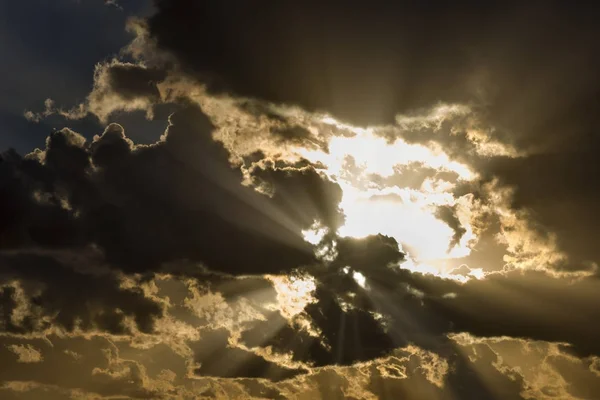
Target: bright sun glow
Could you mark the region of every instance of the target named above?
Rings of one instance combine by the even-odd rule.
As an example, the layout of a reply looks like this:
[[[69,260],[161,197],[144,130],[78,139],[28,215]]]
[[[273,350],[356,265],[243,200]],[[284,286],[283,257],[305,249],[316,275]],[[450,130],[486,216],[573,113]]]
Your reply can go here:
[[[316,150],[301,150],[300,154],[309,160],[315,162],[320,162],[327,166],[331,174],[339,175],[345,170],[344,165],[348,156],[354,158],[356,165],[364,168],[365,173],[377,174],[383,177],[391,176],[394,172],[394,166],[401,165],[406,165],[412,162],[420,162],[437,169],[441,168],[458,173],[463,179],[472,179],[474,174],[465,165],[449,160],[447,155],[440,151],[435,152],[425,146],[414,144],[409,144],[399,139],[392,144],[388,143],[385,138],[377,136],[370,130],[359,131],[354,137],[333,137],[329,143],[329,153]]]
[[[358,128],[340,123],[328,116],[323,122],[351,132],[354,136],[336,136],[329,141],[329,151],[298,149],[299,154],[311,161],[321,163],[327,167],[327,173],[341,185],[343,196],[340,206],[346,217],[345,224],[337,231],[341,236],[362,237],[379,233],[394,237],[411,257],[419,263],[430,261],[464,257],[470,254],[472,243],[477,239],[471,224],[474,206],[474,201],[471,195],[455,198],[452,193],[457,180],[465,182],[475,178],[476,174],[463,164],[449,159],[448,155],[438,148],[430,148],[423,145],[407,143],[399,139],[391,143],[376,133],[375,128]],[[457,242],[454,229],[435,215],[439,206],[453,207],[463,232]],[[416,164],[435,172],[430,176],[423,177],[420,186],[404,185],[401,183],[418,181],[417,170],[402,167]],[[324,232],[315,229],[304,232],[307,241],[317,244]],[[444,174],[458,177],[453,180],[444,179]]]
[[[373,234],[381,233],[395,238],[400,243],[414,252],[414,256],[423,260],[462,257],[468,255],[470,250],[466,245],[473,235],[470,229],[462,238],[460,243],[448,251],[454,232],[447,224],[435,217],[433,207],[451,203],[452,199],[444,199],[434,195],[428,196],[408,191],[399,191],[391,192],[386,196],[379,196],[369,191],[361,192],[352,187],[344,187],[344,193],[341,207],[346,215],[346,223],[338,232],[343,236],[362,237]]]

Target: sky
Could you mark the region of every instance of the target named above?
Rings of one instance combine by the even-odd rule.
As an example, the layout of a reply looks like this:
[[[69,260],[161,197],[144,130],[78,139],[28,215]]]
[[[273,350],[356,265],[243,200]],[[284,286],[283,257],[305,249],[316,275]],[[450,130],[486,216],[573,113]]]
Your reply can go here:
[[[592,400],[600,398],[600,285],[597,206],[600,200],[599,126],[600,68],[599,15],[592,4],[557,1],[355,1],[30,0],[0,3],[0,286],[0,399],[407,399],[458,400],[549,399]]]

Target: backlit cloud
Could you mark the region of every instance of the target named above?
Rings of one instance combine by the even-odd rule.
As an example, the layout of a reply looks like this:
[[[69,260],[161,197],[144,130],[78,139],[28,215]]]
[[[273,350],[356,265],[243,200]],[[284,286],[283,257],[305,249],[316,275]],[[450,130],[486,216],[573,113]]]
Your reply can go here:
[[[441,4],[267,2],[156,0],[154,6],[127,21],[130,44],[89,66],[89,92],[69,102],[41,92],[42,109],[27,108],[18,115],[39,128],[61,121],[67,127],[47,131],[45,142],[23,154],[9,149],[0,153],[0,357],[8,365],[0,370],[0,398],[304,399],[593,399],[600,393],[599,297],[597,223],[592,214],[599,199],[596,127],[599,64],[596,21],[589,8],[537,2],[469,5],[469,13]],[[130,13],[127,2],[107,1],[103,12]]]

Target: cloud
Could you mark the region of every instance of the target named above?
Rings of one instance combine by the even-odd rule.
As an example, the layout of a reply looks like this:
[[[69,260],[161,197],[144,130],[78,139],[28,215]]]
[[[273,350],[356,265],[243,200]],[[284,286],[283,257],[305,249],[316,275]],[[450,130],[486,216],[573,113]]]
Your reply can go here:
[[[38,122],[52,115],[57,114],[70,120],[81,119],[89,114],[96,116],[102,123],[106,123],[109,117],[116,112],[124,111],[129,112],[139,110],[145,111],[148,119],[152,119],[154,106],[161,103],[161,94],[157,85],[166,79],[166,71],[156,68],[146,67],[146,65],[123,62],[113,59],[112,61],[97,64],[94,73],[94,87],[87,97],[86,101],[68,110],[56,108],[53,99],[46,99],[44,111],[36,113],[32,111],[26,111],[24,115],[30,121]]]
[[[320,120],[326,115],[372,127],[374,133],[393,142],[400,140],[441,151],[480,174],[480,183],[498,182],[499,187],[515,188],[510,211],[530,218],[542,241],[546,230],[556,236],[552,246],[563,261],[547,263],[562,271],[593,271],[598,258],[593,241],[587,240],[596,226],[582,214],[570,219],[564,215],[589,208],[597,199],[593,160],[598,148],[594,130],[593,110],[597,88],[597,43],[589,40],[595,27],[584,9],[556,4],[545,6],[514,4],[500,10],[494,5],[482,6],[468,16],[446,7],[425,11],[419,6],[380,5],[376,10],[360,5],[345,6],[341,11],[333,4],[315,6],[295,5],[283,8],[272,3],[250,21],[243,12],[230,14],[216,1],[200,7],[187,0],[159,1],[154,15],[145,20],[133,19],[127,26],[137,36],[123,54],[134,56],[135,64],[116,60],[97,65],[94,88],[84,104],[65,114],[74,117],[90,111],[104,121],[118,111],[144,110],[151,114],[154,105],[183,95],[201,104],[216,126],[215,135],[234,157],[245,157],[261,149],[267,158],[287,158],[294,147],[329,150],[328,134]],[[415,188],[433,172],[425,169],[409,173],[398,167],[399,179],[367,175],[356,185],[393,185]],[[29,117],[37,120],[53,110],[50,102],[41,114],[28,113]],[[345,38],[355,35],[362,38],[349,47]],[[244,31],[245,41],[240,42],[230,32]],[[442,30],[448,33],[441,41],[431,33]],[[412,32],[416,29],[427,31],[416,41]],[[431,177],[437,185],[442,178],[440,170]],[[182,30],[183,20],[195,28]],[[527,23],[536,14],[535,28]],[[539,190],[548,190],[548,195],[538,196]],[[252,6],[239,4],[240,10]],[[318,38],[329,37],[326,44]]]
[[[130,398],[161,398],[175,391],[168,380],[158,377],[154,379],[149,377],[143,364],[137,361],[122,358],[115,343],[103,336],[93,336],[86,338],[71,336],[65,337],[50,335],[44,339],[25,339],[23,346],[31,346],[28,342],[32,342],[39,347],[44,356],[44,361],[36,363],[23,363],[13,362],[10,369],[2,372],[0,379],[5,384],[3,393],[13,391],[16,398],[20,398],[19,393],[23,396],[29,392],[48,392],[48,396],[54,394],[59,398],[70,398],[69,395],[79,398],[92,399],[108,398],[116,396],[126,396]],[[72,358],[67,352],[77,352],[82,357]],[[17,342],[20,340],[2,338],[1,341]]]
[[[462,283],[409,271],[401,266],[407,260],[396,239],[379,234],[360,239],[338,237],[333,233],[344,221],[339,205],[344,195],[340,186],[325,174],[322,168],[304,159],[294,163],[257,154],[243,173],[226,145],[211,136],[218,129],[197,105],[183,102],[171,117],[169,127],[159,141],[151,145],[137,145],[125,136],[124,128],[114,123],[90,142],[68,128],[51,134],[44,149],[23,158],[11,152],[4,156],[2,166],[6,181],[20,190],[9,192],[29,201],[20,204],[17,197],[6,202],[14,209],[24,206],[34,211],[43,206],[57,214],[56,221],[66,225],[58,236],[32,235],[35,229],[21,227],[43,225],[20,211],[6,214],[19,216],[5,228],[14,242],[4,242],[5,249],[68,247],[80,250],[94,244],[110,266],[128,274],[164,271],[177,262],[201,263],[218,274],[249,275],[289,273],[297,268],[314,278],[315,288],[302,313],[284,317],[277,311],[267,312],[251,305],[254,294],[258,304],[276,297],[270,284],[234,278],[229,289],[225,280],[212,286],[210,291],[181,304],[199,311],[187,320],[221,332],[219,341],[234,340],[234,347],[216,346],[239,362],[239,367],[232,372],[204,353],[199,338],[196,373],[221,377],[252,376],[250,369],[263,372],[275,380],[298,373],[298,365],[310,366],[351,365],[391,355],[396,348],[414,345],[442,357],[450,343],[449,334],[465,332],[486,337],[502,335],[568,343],[580,355],[598,354],[595,329],[567,315],[558,304],[548,304],[553,312],[545,311],[538,299],[554,291],[571,300],[587,319],[595,316],[587,301],[593,301],[593,281],[584,279],[564,289],[564,281],[539,274],[500,273]],[[127,321],[118,316],[96,319],[78,311],[73,313],[91,326],[117,333]],[[454,229],[454,241],[464,235],[455,205],[438,205],[439,218]],[[316,224],[330,229],[320,244],[312,245],[303,240],[302,233]],[[167,323],[188,333],[188,326],[152,315],[156,334],[164,335]],[[482,183],[473,188],[481,201],[488,201],[496,193]],[[173,267],[173,274],[205,279],[200,273]],[[313,252],[323,246],[331,246],[329,256],[318,259]],[[98,374],[105,379],[114,379],[126,369]],[[503,214],[502,227],[507,234],[512,213]],[[497,196],[500,205],[511,208],[505,197]],[[118,309],[121,299],[107,306],[108,310]],[[215,307],[200,308],[201,301],[207,301]],[[212,311],[221,310],[218,318],[209,317]],[[187,345],[176,344],[183,355]],[[509,244],[516,254],[521,246]],[[529,220],[517,219],[514,226]],[[535,319],[536,327],[525,323]],[[573,298],[576,288],[582,295]]]
[[[509,187],[513,190],[513,196],[509,204],[512,209],[532,214],[532,220],[537,222],[535,229],[543,238],[549,232],[556,234],[556,245],[559,250],[565,252],[571,262],[563,268],[586,269],[593,269],[593,263],[600,261],[600,254],[593,241],[589,239],[596,229],[596,224],[583,215],[600,199],[600,186],[590,177],[598,175],[598,165],[595,161],[595,154],[599,148],[593,140],[585,148],[534,155],[520,159],[499,158],[488,162],[485,171],[491,176],[496,177],[501,185]]]
[[[203,376],[232,377],[263,378],[276,381],[284,379],[288,379],[300,373],[307,372],[300,370],[296,370],[278,365],[267,361],[263,358],[251,352],[234,347],[228,346],[228,341],[229,331],[221,329],[216,331],[206,331],[201,334],[201,340],[196,343],[191,343],[190,345],[194,353],[194,359],[197,365],[193,372],[198,375]]]
[[[161,315],[161,306],[145,296],[139,289],[122,287],[118,276],[102,270],[100,262],[96,258],[75,253],[41,254],[22,252],[0,254],[0,264],[2,268],[0,275],[0,283],[9,284],[2,289],[3,298],[2,313],[4,318],[3,331],[18,334],[41,332],[54,326],[61,328],[68,332],[79,330],[87,331],[94,330],[106,331],[116,334],[123,334],[127,332],[125,321],[126,317],[132,317],[140,331],[149,332],[153,330],[154,319]]]
[[[439,354],[444,354],[449,334],[465,332],[484,337],[506,336],[565,343],[569,343],[573,351],[582,356],[599,353],[595,339],[599,331],[584,321],[596,316],[594,289],[597,285],[594,279],[588,278],[569,283],[542,273],[514,273],[489,275],[484,279],[472,279],[465,283],[411,272],[394,266],[361,268],[361,263],[349,263],[350,268],[324,269],[321,275],[315,273],[317,284],[313,297],[317,300],[304,309],[321,340],[293,327],[293,323],[276,331],[270,331],[270,326],[278,327],[277,316],[272,316],[242,334],[243,341],[250,346],[272,346],[279,352],[293,351],[293,360],[319,365],[340,364],[345,365],[386,355],[396,348],[413,344]],[[356,267],[365,277],[365,284],[356,280],[351,272]],[[556,298],[569,298],[568,304],[557,303]],[[572,308],[578,310],[577,316],[571,313]]]
[[[131,111],[139,109],[146,111],[148,117],[151,118],[153,104],[160,103],[161,95],[157,85],[166,78],[166,72],[158,69],[146,67],[139,64],[113,62],[97,65],[94,78],[94,87],[88,98],[88,111],[99,117],[101,121],[105,121],[109,115],[116,111]]]
[[[30,345],[11,345],[7,348],[18,356],[17,362],[26,363],[35,363],[43,361],[43,358],[39,350],[35,349]]]
[[[307,129],[299,125],[288,127],[273,130],[272,133],[279,143],[288,143],[306,148],[321,148],[327,152],[327,143],[323,139],[317,138]]]
[[[123,395],[135,398],[185,397],[200,393],[227,396],[267,396],[271,398],[292,398],[301,394],[313,398],[362,398],[385,397],[400,393],[408,399],[419,398],[426,392],[431,399],[449,399],[473,394],[503,398],[519,398],[521,392],[537,398],[551,389],[565,397],[571,394],[585,399],[594,394],[594,359],[574,356],[569,348],[560,345],[504,337],[485,338],[462,334],[454,335],[436,347],[434,351],[412,345],[387,348],[380,358],[371,359],[368,353],[375,350],[364,345],[377,343],[366,339],[361,330],[362,324],[354,325],[352,320],[368,324],[367,313],[359,320],[357,312],[348,312],[342,329],[335,332],[354,333],[345,344],[332,344],[333,355],[327,355],[342,364],[308,369],[308,374],[256,355],[256,349],[247,350],[232,342],[234,335],[228,330],[199,327],[200,336],[183,340],[188,350],[180,353],[170,340],[183,331],[179,327],[171,333],[154,333],[145,339],[121,335],[111,336],[49,336],[40,339],[5,337],[0,340],[1,347],[15,366],[2,370],[0,380],[4,382],[32,382],[28,384],[6,383],[2,393],[22,390],[21,395],[43,389],[50,392],[73,391],[93,397]],[[297,349],[297,354],[307,360],[317,360],[314,356],[316,347],[294,347],[304,336],[301,331],[285,327],[285,320],[278,322],[275,314],[267,316],[267,338],[282,329],[289,336],[274,335],[274,348]],[[17,363],[9,346],[33,346],[44,356],[42,363]],[[430,298],[460,284],[427,277]],[[418,307],[419,302],[401,301],[388,294],[389,301],[400,305],[409,312],[411,307]],[[411,340],[428,332],[412,331],[409,324],[402,327]],[[169,291],[160,290],[160,297],[179,293],[181,288],[174,286]],[[333,321],[323,338],[335,337],[329,330],[335,327],[335,313],[328,314]],[[490,286],[477,289],[487,296],[494,296]],[[368,354],[362,362],[345,362],[362,354]],[[267,346],[264,337],[254,336],[258,346]],[[388,330],[387,334],[394,339],[394,346],[399,345],[397,334]],[[245,331],[241,341],[250,344],[252,337]],[[273,380],[238,378],[257,375]],[[568,289],[576,293],[582,293],[582,287],[578,286]],[[180,278],[172,276],[166,282],[178,283]],[[203,312],[222,313],[223,307]],[[361,304],[357,302],[347,305],[354,310]],[[558,286],[563,280],[548,278]],[[554,309],[549,314],[561,316]],[[314,342],[319,343],[320,339],[310,337]],[[332,293],[340,293],[339,289],[332,289]],[[234,320],[232,313],[226,320]],[[372,335],[375,331],[364,328]],[[257,322],[249,320],[251,327]]]
[[[313,258],[311,246],[302,239],[300,232],[322,218],[325,224],[339,225],[336,207],[341,192],[336,185],[310,168],[263,168],[255,174],[276,189],[274,197],[270,198],[240,184],[243,176],[230,163],[227,151],[210,137],[214,127],[200,109],[189,104],[170,117],[170,125],[160,141],[150,146],[136,146],[124,136],[123,129],[113,124],[90,144],[70,130],[57,131],[49,137],[46,149],[24,158],[12,154],[3,165],[7,179],[20,190],[10,190],[8,200],[12,208],[4,207],[15,225],[9,225],[11,241],[19,238],[12,231],[23,232],[19,224],[42,225],[38,219],[24,216],[36,213],[14,210],[26,207],[30,209],[47,208],[53,213],[42,213],[44,218],[58,214],[43,225],[60,224],[52,235],[39,234],[39,238],[25,237],[13,246],[23,246],[27,240],[32,244],[51,245],[44,242],[51,239],[61,245],[93,243],[101,247],[109,261],[128,271],[150,270],[165,262],[186,259],[201,261],[218,270],[237,273],[276,272],[312,262]],[[39,191],[44,199],[43,205],[33,199],[34,191]],[[299,214],[299,210],[312,207],[314,211]],[[27,201],[19,202],[14,196],[22,196]],[[36,232],[31,228],[25,232]]]
[[[593,362],[593,358],[577,358],[562,349],[560,345],[543,342],[528,341],[503,337],[499,338],[485,339],[470,337],[466,335],[457,335],[455,339],[458,345],[457,350],[469,358],[480,369],[485,358],[490,356],[497,359],[491,365],[495,370],[509,377],[522,382],[521,393],[522,398],[543,398],[550,396],[568,399],[585,398],[593,397],[598,390],[598,381],[587,367]]]
[[[384,177],[374,174],[368,175],[368,181],[372,184],[378,185],[382,188],[394,186],[401,188],[407,188],[419,190],[428,179],[441,180],[454,183],[459,180],[459,176],[457,172],[440,170],[430,167],[418,162],[414,162],[407,165],[399,165],[394,168],[394,174],[388,177]]]
[[[546,251],[537,246],[541,253],[554,253],[543,257],[534,257],[531,251],[520,251],[531,264],[546,265],[563,272],[587,271],[593,274],[599,256],[593,241],[587,239],[595,228],[594,224],[578,213],[588,209],[596,200],[600,192],[590,178],[596,174],[597,167],[593,160],[598,149],[598,142],[591,131],[577,132],[567,129],[563,132],[548,133],[549,137],[542,141],[544,148],[536,148],[515,142],[528,132],[503,132],[480,109],[472,108],[458,114],[452,112],[450,106],[438,106],[410,116],[398,116],[399,126],[391,126],[375,130],[376,134],[386,138],[393,143],[402,142],[431,146],[445,152],[452,159],[460,162],[477,173],[472,179],[455,181],[453,192],[456,198],[471,192],[488,206],[502,210],[501,222],[506,242],[519,241],[526,237],[532,242],[545,243]],[[434,170],[425,175],[426,170],[412,172],[407,166],[395,169],[398,173],[391,177],[374,176],[376,184],[383,188],[393,185],[401,186],[422,174],[435,180],[443,179]],[[527,265],[527,260],[516,262],[516,255],[514,264]],[[517,229],[515,225],[522,225],[525,229]],[[522,244],[531,250],[534,246]],[[512,229],[520,232],[513,234]]]
[[[492,4],[475,8],[467,15],[451,7],[426,8],[422,5],[402,5],[379,2],[377,7],[355,4],[339,7],[337,3],[315,5],[297,4],[282,6],[276,3],[265,4],[256,14],[254,7],[238,1],[228,8],[217,2],[211,2],[201,7],[187,0],[157,2],[158,12],[147,21],[150,34],[160,49],[171,54],[185,71],[192,73],[214,92],[232,92],[240,96],[261,98],[271,102],[297,104],[309,110],[325,110],[355,123],[374,124],[393,121],[396,113],[428,106],[439,101],[454,103],[482,98],[491,105],[496,122],[521,130],[538,129],[553,124],[540,116],[547,115],[560,122],[565,114],[555,112],[575,98],[587,99],[597,81],[592,71],[598,60],[590,56],[597,45],[588,34],[594,26],[585,9],[553,4],[541,8],[537,5],[516,3],[500,8]],[[529,23],[531,15],[537,15],[535,27]],[[525,90],[527,94],[515,100],[515,94]],[[232,32],[240,32],[244,40],[240,41]],[[571,83],[566,87],[560,83],[566,78]],[[444,32],[443,40],[434,32]],[[563,17],[566,12],[570,17],[567,22]],[[415,38],[416,30],[423,33]]]
[[[447,224],[454,232],[454,234],[450,243],[448,251],[449,251],[455,246],[459,245],[462,238],[466,232],[466,229],[462,226],[460,221],[456,215],[456,207],[444,206],[439,206],[436,211],[435,216]]]
[[[0,374],[4,392],[99,397],[123,395],[140,398],[234,397],[370,399],[374,397],[445,398],[593,397],[598,357],[597,301],[598,285],[592,274],[598,267],[594,220],[585,214],[597,204],[595,155],[598,143],[589,132],[595,77],[574,71],[594,71],[598,63],[587,54],[598,46],[564,22],[558,6],[509,5],[504,11],[484,4],[469,17],[445,6],[420,18],[421,5],[344,5],[266,4],[259,10],[235,0],[226,11],[220,2],[156,1],[156,13],[146,20],[132,20],[128,26],[138,36],[122,54],[135,62],[113,60],[96,65],[93,89],[83,103],[67,111],[47,100],[41,113],[26,112],[26,118],[38,122],[56,113],[70,120],[93,114],[107,128],[90,140],[68,128],[51,132],[44,147],[23,157],[11,150],[0,155],[0,309],[1,351],[18,365]],[[145,146],[129,139],[123,126],[110,122],[120,113],[143,111],[149,119],[158,105],[174,108],[161,138]],[[445,270],[420,263],[411,246],[416,236],[429,255],[459,250]],[[342,237],[342,226],[354,217],[360,238]],[[585,32],[590,21],[579,10],[570,15]],[[499,43],[491,26],[516,39]],[[570,33],[580,45],[566,45],[560,35]],[[411,205],[401,217],[388,210]],[[363,196],[368,207],[351,209]],[[448,32],[446,41],[434,37],[432,32]],[[377,202],[391,204],[390,208],[371,208]],[[384,223],[366,227],[376,216]],[[491,256],[501,265],[487,268]],[[510,33],[495,27],[510,24]],[[52,372],[63,364],[67,373]],[[569,49],[570,58],[556,60]]]
[[[453,159],[465,162],[482,175],[483,183],[495,179],[502,185],[516,188],[514,210],[527,212],[540,223],[539,231],[549,230],[556,233],[556,250],[566,253],[569,260],[566,270],[591,269],[598,259],[593,241],[588,240],[595,226],[583,215],[567,219],[565,210],[587,210],[598,198],[593,180],[598,143],[594,138],[594,112],[599,82],[595,71],[599,64],[597,43],[591,41],[595,27],[586,10],[563,5],[512,4],[499,10],[495,5],[480,6],[468,16],[446,6],[425,10],[416,5],[380,4],[376,9],[356,4],[341,8],[334,4],[311,6],[298,4],[282,7],[274,3],[265,6],[250,20],[250,12],[229,13],[216,1],[200,7],[187,0],[157,2],[157,11],[139,31],[146,44],[154,48],[155,59],[166,52],[176,67],[173,73],[193,77],[211,93],[255,99],[277,104],[294,105],[358,124],[376,126],[377,133],[392,140],[400,137],[408,142],[440,147]],[[308,137],[305,130],[287,128],[293,141]],[[446,31],[443,41],[432,33]],[[349,46],[348,36],[361,38]],[[236,3],[239,11],[253,7]],[[243,32],[244,40],[240,42],[234,32]],[[194,51],[199,43],[204,44],[203,51]],[[425,33],[414,39],[416,29]],[[528,23],[535,14],[535,27]],[[187,25],[194,26],[192,30],[180,28]]]
[[[394,238],[379,234],[360,239],[348,237],[337,239],[336,246],[337,256],[334,262],[340,267],[348,266],[361,272],[368,276],[381,270],[385,271],[389,265],[396,265],[404,259],[404,254],[400,252],[398,244]]]
[[[273,202],[282,210],[294,220],[294,224],[308,230],[315,222],[319,222],[334,232],[343,224],[344,217],[338,205],[342,197],[342,191],[338,184],[331,182],[310,165],[297,168],[287,166],[279,167],[267,161],[261,165],[255,165],[249,172],[256,185],[266,192],[271,193]]]

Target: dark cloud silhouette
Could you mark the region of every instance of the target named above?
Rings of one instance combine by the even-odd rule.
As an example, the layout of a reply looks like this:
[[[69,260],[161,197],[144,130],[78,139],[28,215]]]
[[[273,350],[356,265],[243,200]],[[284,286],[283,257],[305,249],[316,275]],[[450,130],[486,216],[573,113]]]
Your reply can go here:
[[[596,324],[586,323],[599,317],[597,307],[593,306],[597,293],[597,279],[590,278],[570,283],[561,279],[551,278],[539,273],[526,274],[517,273],[489,277],[483,280],[472,281],[451,291],[457,295],[451,299],[438,299],[430,303],[431,309],[452,321],[452,330],[456,332],[464,331],[480,336],[505,336],[531,338],[548,341],[570,343],[574,351],[581,355],[598,354],[600,349],[596,340],[599,328]],[[575,315],[570,310],[579,310]]]
[[[101,174],[106,189],[114,199],[111,208],[97,211],[98,224],[106,224],[97,240],[106,250],[108,258],[125,265],[145,265],[181,258],[197,259],[218,270],[241,273],[274,272],[312,261],[312,250],[302,239],[299,226],[282,226],[281,212],[270,203],[268,198],[240,185],[241,174],[230,167],[227,152],[210,138],[212,126],[201,112],[192,108],[173,116],[164,142],[128,153],[123,158],[109,157],[110,163],[102,166]],[[123,142],[111,145],[115,152],[125,148]],[[124,247],[138,248],[137,255]],[[103,147],[103,137],[98,142],[98,151]],[[148,239],[153,242],[148,253]]]
[[[18,298],[14,287],[7,286],[2,289],[2,314],[3,318],[2,331],[12,333],[27,333],[44,330],[55,324],[68,331],[79,328],[85,331],[94,330],[105,331],[116,334],[123,334],[129,332],[124,323],[125,317],[132,317],[141,331],[149,333],[153,331],[154,319],[162,315],[162,310],[159,304],[145,296],[141,289],[125,289],[118,278],[107,272],[102,273],[90,271],[93,263],[97,261],[92,258],[83,258],[72,260],[86,265],[70,265],[49,255],[21,254],[0,254],[0,282],[7,283],[15,278],[23,287],[23,298]],[[28,310],[21,315],[16,315],[17,309],[23,301]]]
[[[513,189],[514,193],[511,206],[515,209],[529,211],[532,215],[532,219],[537,222],[537,229],[541,235],[556,234],[558,248],[569,255],[569,263],[558,268],[571,269],[590,269],[590,263],[600,262],[600,252],[594,239],[599,223],[588,215],[600,199],[600,184],[596,178],[600,172],[600,166],[596,155],[600,147],[600,141],[591,137],[576,150],[554,151],[550,153],[532,155],[528,157],[515,159],[497,158],[489,161],[484,167],[488,178],[495,177],[503,184]]]
[[[300,332],[290,326],[276,313],[271,314],[266,321],[255,324],[242,335],[242,339],[250,346],[273,346],[281,352],[292,351],[294,359],[319,366],[334,364],[349,365],[358,361],[365,361],[386,355],[393,349],[406,344],[395,342],[381,323],[375,319],[370,301],[364,295],[364,288],[360,287],[353,277],[353,272],[358,271],[369,279],[375,275],[385,275],[389,279],[394,273],[386,274],[389,265],[400,261],[403,257],[394,239],[381,235],[368,237],[364,239],[340,238],[336,247],[338,255],[329,265],[319,267],[313,272],[317,280],[316,290],[313,295],[317,301],[306,306],[305,311],[320,334],[321,339],[312,338],[307,332]],[[280,327],[285,326],[276,332],[271,332],[271,327]]]
[[[334,263],[341,267],[349,266],[368,276],[379,271],[386,271],[389,264],[397,264],[404,258],[404,254],[399,251],[399,247],[397,242],[394,238],[379,234],[358,239],[350,237],[346,237],[338,239],[336,249],[338,254]]]
[[[491,2],[484,4],[467,1],[459,5],[378,1],[374,3],[348,2],[305,3],[268,1],[257,5],[238,1],[197,3],[189,0],[160,0],[156,2],[158,12],[148,20],[150,32],[160,48],[172,53],[186,70],[192,72],[214,92],[230,91],[237,94],[327,111],[351,121],[368,124],[392,121],[397,112],[429,106],[437,102],[469,102],[484,92],[497,121],[523,131],[539,130],[561,120],[578,106],[571,101],[592,99],[598,83],[594,69],[598,66],[597,43],[592,38],[595,31],[594,14],[589,7],[577,7],[558,2]],[[528,94],[515,97],[526,88]]]
[[[166,78],[166,72],[157,69],[147,68],[135,64],[115,63],[107,67],[104,78],[107,82],[96,82],[96,84],[102,83],[106,85],[108,90],[112,92],[117,93],[126,100],[133,100],[139,97],[147,97],[156,101],[160,99],[160,94],[156,85]]]
[[[0,174],[1,178],[0,191],[0,217],[0,248],[11,248],[21,246],[25,244],[37,244],[45,246],[70,245],[77,242],[78,224],[73,215],[61,205],[61,195],[49,190],[57,178],[55,172],[44,167],[32,157],[23,158],[15,152],[9,151],[0,156]],[[35,196],[37,192],[39,195],[37,201]]]
[[[462,225],[456,214],[456,206],[449,206],[438,206],[435,215],[436,217],[447,224],[454,232],[452,239],[449,245],[448,252],[454,247],[460,244],[460,241],[466,232],[466,229]]]
[[[354,239],[354,245],[348,253],[357,257],[341,255],[327,267],[313,272],[318,282],[314,296],[317,301],[307,306],[305,311],[322,337],[320,341],[304,332],[297,332],[289,326],[273,333],[269,327],[282,325],[276,322],[282,317],[273,314],[267,321],[252,326],[241,337],[250,346],[272,346],[282,352],[292,351],[295,359],[319,365],[340,364],[344,365],[389,354],[393,349],[413,344],[444,356],[449,344],[448,334],[464,332],[483,337],[498,337],[505,336],[555,342],[569,343],[573,351],[582,356],[600,354],[596,338],[600,332],[599,326],[585,322],[595,320],[599,315],[596,307],[598,283],[596,279],[589,278],[571,282],[541,273],[531,272],[527,273],[515,272],[491,275],[482,280],[472,280],[466,283],[411,272],[388,263],[401,259],[402,253],[389,251],[390,257],[383,257],[379,263],[375,257],[364,257],[366,244]],[[367,243],[386,243],[384,236],[366,238]],[[366,278],[365,285],[358,282],[352,271],[359,271]],[[349,268],[333,267],[346,264]],[[568,310],[579,310],[574,314]],[[379,248],[376,254],[383,253]]]
[[[270,165],[256,171],[256,178],[274,188],[272,199],[241,185],[241,172],[230,165],[228,152],[211,137],[213,126],[199,108],[189,105],[172,116],[163,140],[153,145],[136,147],[125,136],[121,127],[113,124],[89,146],[82,137],[67,129],[55,132],[49,137],[46,150],[23,158],[11,153],[3,157],[7,206],[2,208],[9,218],[3,219],[4,247],[18,247],[30,244],[49,245],[48,239],[60,245],[95,243],[103,249],[108,260],[127,271],[145,271],[154,269],[164,262],[187,259],[204,262],[207,266],[224,272],[245,273],[277,272],[315,261],[312,247],[302,239],[301,231],[319,220],[331,227],[339,226],[341,219],[337,204],[341,197],[341,189],[311,168],[280,168]],[[43,224],[35,216],[34,210],[47,207],[51,212],[40,213],[45,218],[57,217]],[[13,231],[23,231],[24,226],[28,235],[19,243],[9,244],[19,237]],[[52,234],[31,235],[44,228],[52,230]],[[36,189],[45,200],[37,201],[33,199]]]

